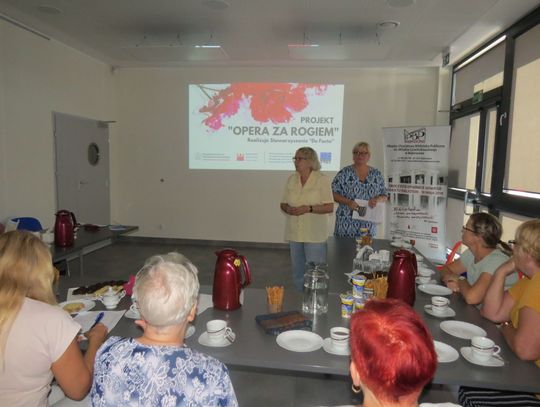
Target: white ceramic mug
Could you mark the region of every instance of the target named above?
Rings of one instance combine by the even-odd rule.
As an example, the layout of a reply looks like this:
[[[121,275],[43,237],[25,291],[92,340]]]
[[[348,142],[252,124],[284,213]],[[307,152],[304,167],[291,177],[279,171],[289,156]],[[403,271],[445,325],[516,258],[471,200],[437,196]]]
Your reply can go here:
[[[495,345],[494,341],[486,337],[476,336],[471,339],[471,345],[472,355],[476,360],[485,362],[491,358],[491,357],[500,353],[500,346]]]
[[[107,294],[109,293],[104,294],[101,298],[102,303],[104,304],[107,309],[114,309],[125,295],[125,291],[121,291],[120,293],[116,294]]]
[[[430,278],[433,273],[432,270],[424,267],[419,267],[418,272],[418,276],[426,277]]]
[[[129,309],[132,314],[138,319],[140,318],[140,314],[139,309],[136,303],[133,303],[130,307]]]
[[[417,283],[420,284],[426,284],[430,282],[431,280],[430,276],[424,276],[418,275],[416,278]]]
[[[224,320],[212,320],[207,322],[206,327],[207,336],[209,341],[216,343],[222,342],[225,338],[232,342],[234,339],[231,328],[227,327],[227,322]]]
[[[442,315],[446,313],[448,309],[449,301],[449,299],[441,296],[434,296],[432,297],[431,298],[432,308],[432,312],[437,315]]]
[[[332,347],[337,350],[342,350],[346,349],[349,345],[349,338],[350,332],[348,328],[342,327],[334,327],[330,329],[330,335]]]

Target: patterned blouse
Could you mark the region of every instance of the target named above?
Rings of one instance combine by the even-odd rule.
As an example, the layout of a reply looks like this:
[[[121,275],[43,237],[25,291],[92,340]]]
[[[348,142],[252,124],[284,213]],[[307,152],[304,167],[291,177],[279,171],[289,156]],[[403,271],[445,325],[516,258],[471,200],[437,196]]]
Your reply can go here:
[[[96,357],[93,383],[90,396],[92,405],[103,407],[134,406],[149,407],[153,406],[174,407],[179,406],[202,407],[216,406],[225,407],[237,407],[238,403],[234,391],[226,366],[215,358],[203,354],[184,346],[152,346],[141,344],[133,338],[123,338],[112,336],[100,348]]]
[[[369,171],[364,183],[360,180],[354,168],[351,164],[339,171],[332,182],[332,191],[348,199],[357,199],[368,200],[378,196],[387,194],[383,176],[379,170],[369,167]],[[372,237],[376,235],[376,225],[371,222],[352,219],[352,211],[346,204],[339,204],[336,214],[336,219],[334,235],[341,237],[358,237],[360,234],[360,228],[368,228]]]

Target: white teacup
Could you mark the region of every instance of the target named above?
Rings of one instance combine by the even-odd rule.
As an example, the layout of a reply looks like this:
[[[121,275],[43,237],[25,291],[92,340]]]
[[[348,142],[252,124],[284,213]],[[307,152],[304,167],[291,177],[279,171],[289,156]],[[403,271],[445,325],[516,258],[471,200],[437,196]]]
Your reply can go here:
[[[434,296],[432,297],[431,298],[432,308],[432,312],[437,315],[442,315],[446,313],[448,309],[449,303],[449,299],[441,296]]]
[[[419,267],[418,270],[418,276],[426,277],[430,278],[433,273],[432,270],[429,269],[424,267]]]
[[[342,350],[346,349],[349,345],[349,338],[350,332],[348,328],[342,327],[334,327],[330,329],[330,335],[332,347],[337,350]]]
[[[114,309],[125,295],[125,291],[121,291],[120,293],[115,293],[111,291],[107,291],[100,299],[103,304],[104,304],[107,309]]]
[[[207,336],[209,341],[216,343],[222,342],[225,338],[231,342],[234,340],[234,335],[231,328],[227,327],[227,322],[224,320],[212,320],[207,322],[206,327]]]
[[[486,337],[476,336],[471,339],[471,345],[472,355],[476,360],[484,362],[488,360],[493,356],[500,354],[500,346],[495,345],[494,341]]]
[[[139,309],[136,303],[134,303],[130,306],[129,310],[133,315],[134,316],[138,319],[140,319],[140,314]]]
[[[416,278],[417,283],[420,284],[426,284],[430,282],[431,281],[431,277],[429,276],[424,276],[418,275]]]

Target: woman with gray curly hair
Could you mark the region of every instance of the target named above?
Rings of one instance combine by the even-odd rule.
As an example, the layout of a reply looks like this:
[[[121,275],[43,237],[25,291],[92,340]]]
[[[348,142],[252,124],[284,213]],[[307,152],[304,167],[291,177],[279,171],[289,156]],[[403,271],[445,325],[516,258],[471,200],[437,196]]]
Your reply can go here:
[[[238,404],[226,366],[218,360],[191,349],[184,344],[185,333],[189,322],[195,319],[199,286],[196,267],[186,258],[177,252],[150,257],[137,275],[134,290],[141,318],[135,322],[144,330],[143,336],[136,338],[111,337],[101,347],[96,358],[94,380],[91,392],[92,406],[234,406]]]

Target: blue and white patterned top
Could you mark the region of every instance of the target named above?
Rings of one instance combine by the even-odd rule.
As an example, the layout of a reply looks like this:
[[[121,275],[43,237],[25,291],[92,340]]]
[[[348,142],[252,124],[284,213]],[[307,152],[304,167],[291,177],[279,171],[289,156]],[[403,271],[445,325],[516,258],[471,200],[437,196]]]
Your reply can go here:
[[[151,346],[142,344],[131,338],[123,338],[112,336],[100,348],[96,357],[93,383],[90,395],[92,405],[101,407],[138,406],[149,407],[153,406],[168,407],[184,406],[197,407],[219,406],[224,407],[237,407],[238,403],[234,391],[226,366],[215,358],[208,356],[184,346]]]
[[[369,171],[364,183],[360,180],[354,168],[351,164],[339,171],[332,182],[332,191],[350,200],[357,199],[368,200],[378,196],[387,194],[383,176],[379,170],[369,167]],[[352,219],[352,211],[346,204],[339,204],[336,214],[336,219],[334,235],[342,237],[358,237],[360,234],[360,228],[368,228],[372,237],[376,235],[376,227],[375,223]]]

